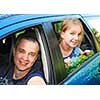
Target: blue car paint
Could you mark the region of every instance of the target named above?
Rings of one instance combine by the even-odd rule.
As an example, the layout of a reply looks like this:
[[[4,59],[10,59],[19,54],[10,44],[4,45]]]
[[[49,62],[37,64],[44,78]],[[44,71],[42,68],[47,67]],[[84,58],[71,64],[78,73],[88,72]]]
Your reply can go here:
[[[27,27],[30,27],[34,24],[35,25],[40,23],[44,21],[42,17],[42,20],[40,19],[40,15],[37,15],[33,14],[35,15],[31,14],[27,14],[25,15],[17,15],[8,17],[5,19],[1,19],[0,22],[0,37],[4,36],[5,35],[13,32]],[[36,19],[37,18],[37,20],[33,20]]]
[[[5,37],[3,36],[7,35],[12,32],[19,30],[23,28],[30,27],[33,25],[38,25],[36,24],[40,25],[38,24],[42,23],[52,20],[56,21],[58,18],[62,18],[60,19],[65,18],[66,18],[66,15],[61,14],[63,15],[48,14],[10,14],[12,15],[7,14],[5,15],[0,15],[0,37]],[[80,15],[75,15],[78,16]]]
[[[100,84],[100,71],[99,73],[100,67],[100,54],[97,55],[99,56],[97,56],[92,60],[88,63],[86,63],[88,64],[84,66],[86,67],[84,67],[72,76],[63,84],[65,85],[89,85],[87,84],[91,85],[89,84],[93,85],[97,85]]]

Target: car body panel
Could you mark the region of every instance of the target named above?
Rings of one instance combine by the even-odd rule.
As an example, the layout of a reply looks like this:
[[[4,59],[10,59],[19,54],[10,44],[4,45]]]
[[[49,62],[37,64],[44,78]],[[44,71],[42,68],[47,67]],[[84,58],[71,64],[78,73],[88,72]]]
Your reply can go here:
[[[84,67],[83,65],[82,67],[76,70],[79,70],[75,72],[73,76],[69,77],[64,84],[65,85],[71,85],[69,84],[74,85],[72,84],[77,85],[87,85],[91,84],[92,85],[96,85],[100,84],[100,53],[97,54],[96,54],[90,59],[88,59],[90,60],[86,62]]]
[[[0,37],[6,35],[7,34],[9,30],[11,30],[10,33],[17,29],[17,31],[19,27],[20,29],[19,30],[22,28],[26,27],[24,26],[28,27],[32,26],[34,24],[35,25],[43,23],[47,21],[56,20],[64,18],[66,18],[66,15],[60,15],[46,14],[13,14],[15,15],[12,14],[10,15],[1,15],[0,18]],[[79,15],[74,15],[77,16]]]

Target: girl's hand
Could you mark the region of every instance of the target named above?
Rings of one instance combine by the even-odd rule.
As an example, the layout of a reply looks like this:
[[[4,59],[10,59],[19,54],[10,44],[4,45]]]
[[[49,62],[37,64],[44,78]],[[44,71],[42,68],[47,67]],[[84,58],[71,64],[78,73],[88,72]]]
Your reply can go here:
[[[84,55],[88,56],[90,54],[90,50],[86,50],[83,52],[83,56]]]
[[[66,59],[64,59],[64,63],[68,66],[70,66],[71,60],[71,58],[69,57]]]

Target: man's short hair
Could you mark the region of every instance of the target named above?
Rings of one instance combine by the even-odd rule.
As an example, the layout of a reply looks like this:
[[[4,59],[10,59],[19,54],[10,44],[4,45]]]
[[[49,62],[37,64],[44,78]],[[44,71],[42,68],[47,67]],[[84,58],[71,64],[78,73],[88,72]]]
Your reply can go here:
[[[39,52],[40,50],[40,45],[35,34],[34,35],[34,31],[32,29],[28,29],[30,30],[27,30],[23,33],[19,35],[18,36],[16,39],[15,43],[15,47],[16,49],[21,39],[24,39],[29,40],[35,42],[37,42],[39,46]]]

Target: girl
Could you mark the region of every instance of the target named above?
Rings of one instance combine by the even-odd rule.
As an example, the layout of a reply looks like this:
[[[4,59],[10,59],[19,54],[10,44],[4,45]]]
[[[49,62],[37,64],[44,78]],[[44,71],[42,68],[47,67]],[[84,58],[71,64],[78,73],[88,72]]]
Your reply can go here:
[[[68,65],[70,65],[71,58],[79,56],[80,54],[84,54],[89,55],[90,50],[85,50],[84,52],[77,46],[80,45],[83,39],[84,34],[84,30],[82,24],[80,20],[76,18],[68,18],[70,19],[65,19],[62,24],[61,29],[60,38],[61,36],[60,45],[59,43],[61,51],[64,58],[64,62]]]

